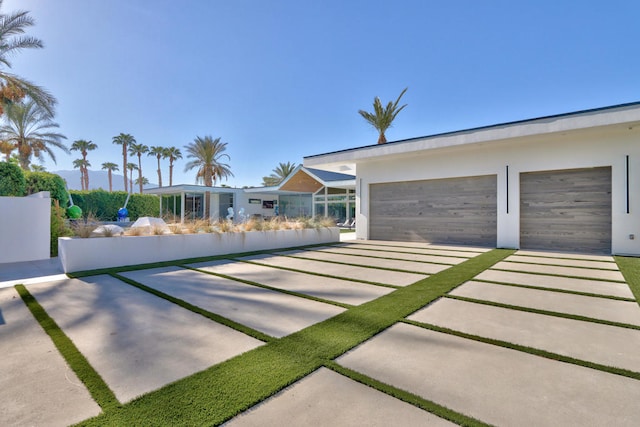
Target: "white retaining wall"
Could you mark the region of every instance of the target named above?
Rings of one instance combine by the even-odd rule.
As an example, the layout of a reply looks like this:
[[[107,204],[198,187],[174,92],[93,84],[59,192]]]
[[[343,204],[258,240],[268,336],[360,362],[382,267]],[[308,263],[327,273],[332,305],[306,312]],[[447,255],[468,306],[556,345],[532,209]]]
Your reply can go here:
[[[2,216],[0,223],[0,263],[31,261],[50,258],[50,229],[51,201],[49,192],[41,192],[25,197],[0,197],[0,212]]]

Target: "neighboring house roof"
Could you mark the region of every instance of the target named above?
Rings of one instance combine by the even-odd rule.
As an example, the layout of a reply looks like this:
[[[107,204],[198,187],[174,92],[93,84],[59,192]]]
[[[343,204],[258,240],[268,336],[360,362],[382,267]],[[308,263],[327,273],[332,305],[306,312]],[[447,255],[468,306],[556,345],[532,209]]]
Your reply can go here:
[[[300,165],[277,187],[281,191],[285,191],[311,193],[315,193],[323,187],[333,187],[344,188],[355,187],[355,176],[341,173],[318,170],[309,168]]]
[[[617,125],[640,125],[640,102],[636,102],[606,107],[579,111],[468,129],[379,144],[371,145],[304,157],[304,167],[321,167],[326,170],[341,171],[348,169],[355,170],[355,166],[358,162],[393,155],[409,155],[413,152],[466,145],[492,142],[516,138],[574,131],[598,127]]]

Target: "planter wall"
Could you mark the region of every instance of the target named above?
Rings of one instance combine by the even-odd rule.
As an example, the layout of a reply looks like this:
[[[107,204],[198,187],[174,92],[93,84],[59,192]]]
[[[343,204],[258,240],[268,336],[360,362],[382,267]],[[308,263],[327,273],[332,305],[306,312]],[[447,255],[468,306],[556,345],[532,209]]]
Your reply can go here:
[[[220,255],[334,242],[339,241],[339,228],[323,228],[317,229],[240,232],[236,233],[177,234],[173,235],[131,236],[95,238],[59,238],[59,257],[64,273],[98,269],[209,256]]]

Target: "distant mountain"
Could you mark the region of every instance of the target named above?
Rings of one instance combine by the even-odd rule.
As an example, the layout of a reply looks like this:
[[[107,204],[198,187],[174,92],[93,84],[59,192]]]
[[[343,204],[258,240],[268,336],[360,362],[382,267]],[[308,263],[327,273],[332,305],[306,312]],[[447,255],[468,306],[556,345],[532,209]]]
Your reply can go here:
[[[109,190],[108,172],[103,170],[99,171],[89,170],[89,189],[103,189],[107,191]],[[80,171],[78,170],[60,170],[51,172],[62,177],[66,182],[69,190],[81,190]],[[112,174],[112,187],[113,191],[124,191],[123,175],[116,174]],[[153,188],[159,186],[153,182],[144,186],[144,188]],[[134,190],[139,187],[134,183]]]

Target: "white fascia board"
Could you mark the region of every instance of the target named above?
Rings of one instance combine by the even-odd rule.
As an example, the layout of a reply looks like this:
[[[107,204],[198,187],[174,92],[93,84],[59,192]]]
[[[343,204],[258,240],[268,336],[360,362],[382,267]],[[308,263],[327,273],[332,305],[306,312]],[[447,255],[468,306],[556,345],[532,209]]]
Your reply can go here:
[[[531,120],[449,133],[445,134],[358,148],[332,153],[322,154],[304,158],[305,167],[329,168],[333,170],[341,165],[352,165],[362,161],[385,157],[410,154],[414,152],[483,143],[497,142],[503,140],[574,131],[606,126],[626,124],[633,125],[640,123],[640,105],[632,105],[606,110],[596,110]]]

